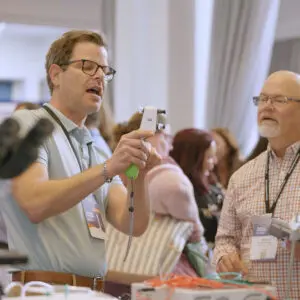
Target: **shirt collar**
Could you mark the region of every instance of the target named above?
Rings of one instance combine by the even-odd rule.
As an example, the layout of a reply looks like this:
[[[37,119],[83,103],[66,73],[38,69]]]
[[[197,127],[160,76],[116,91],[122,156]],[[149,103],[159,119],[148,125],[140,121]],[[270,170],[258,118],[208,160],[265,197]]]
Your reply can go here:
[[[89,131],[92,137],[99,137],[100,135],[100,133],[98,129],[96,128],[89,128]]]
[[[56,115],[60,120],[67,131],[68,133],[72,133],[74,134],[76,138],[81,139],[82,143],[87,144],[93,142],[93,139],[89,131],[85,126],[81,128],[68,118],[61,112],[52,105],[49,103],[44,104],[44,106],[46,106],[50,108]]]
[[[288,147],[286,150],[285,155],[296,155],[296,154],[300,147],[300,141],[298,141]],[[268,152],[270,152],[272,158],[273,158],[277,157],[275,153],[272,149],[270,145],[270,143],[269,143],[267,148]]]

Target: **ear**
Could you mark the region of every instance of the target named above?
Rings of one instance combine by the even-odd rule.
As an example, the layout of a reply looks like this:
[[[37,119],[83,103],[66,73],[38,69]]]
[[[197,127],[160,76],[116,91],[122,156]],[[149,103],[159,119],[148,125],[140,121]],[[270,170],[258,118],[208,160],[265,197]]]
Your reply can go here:
[[[60,66],[56,65],[57,64],[52,64],[49,69],[49,76],[51,80],[54,87],[59,87],[60,83],[60,75],[63,71]]]

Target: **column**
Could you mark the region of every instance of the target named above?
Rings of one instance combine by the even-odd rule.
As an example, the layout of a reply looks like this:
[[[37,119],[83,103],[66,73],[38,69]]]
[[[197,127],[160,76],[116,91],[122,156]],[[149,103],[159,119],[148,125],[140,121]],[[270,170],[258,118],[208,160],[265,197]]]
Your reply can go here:
[[[186,127],[195,126],[202,127],[205,123],[205,104],[207,81],[207,74],[209,59],[210,33],[211,31],[213,0],[205,0],[201,1],[193,0],[129,0],[125,1],[116,0],[116,18],[115,61],[118,71],[114,84],[115,91],[114,96],[114,104],[115,116],[118,121],[125,120],[141,105],[151,105],[167,109],[173,132]]]
[[[116,0],[116,30],[114,58],[117,71],[114,84],[114,107],[115,117],[117,121],[123,121],[128,119],[139,107],[147,105],[156,106],[163,109],[167,108],[167,75],[168,67],[167,63],[168,59],[168,0],[129,0],[125,1],[121,0]]]
[[[169,79],[168,100],[169,113],[173,132],[189,127],[196,127],[201,128],[205,127],[205,108],[208,79],[207,75],[210,55],[210,41],[214,0],[190,0],[186,1],[178,0],[173,0],[169,2],[169,59],[168,75]]]

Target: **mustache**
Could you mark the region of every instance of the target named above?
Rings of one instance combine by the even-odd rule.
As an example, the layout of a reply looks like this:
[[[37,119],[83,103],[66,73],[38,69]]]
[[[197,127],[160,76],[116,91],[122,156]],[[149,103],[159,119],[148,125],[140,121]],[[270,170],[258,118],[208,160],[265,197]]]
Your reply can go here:
[[[265,119],[267,119],[276,121],[276,117],[275,119],[274,116],[268,112],[260,112],[258,116],[259,121],[261,121]]]

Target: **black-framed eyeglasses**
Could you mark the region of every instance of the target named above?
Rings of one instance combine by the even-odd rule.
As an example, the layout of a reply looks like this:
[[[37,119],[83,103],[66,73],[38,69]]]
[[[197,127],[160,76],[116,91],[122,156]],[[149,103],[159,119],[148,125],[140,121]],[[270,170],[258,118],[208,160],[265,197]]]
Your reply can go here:
[[[99,65],[99,64],[93,61],[84,59],[80,59],[78,60],[74,60],[67,62],[69,63],[62,64],[59,66],[69,66],[69,65],[74,63],[81,62],[82,64],[81,66],[82,72],[90,76],[94,76],[100,67],[104,74],[104,80],[107,82],[111,81],[113,79],[116,72],[112,67]]]
[[[300,102],[300,99],[296,99],[296,98],[279,95],[273,96],[264,95],[262,94],[263,95],[253,97],[253,102],[255,106],[259,106],[265,104],[270,100],[271,104],[275,106],[281,106],[285,105],[290,102]]]

